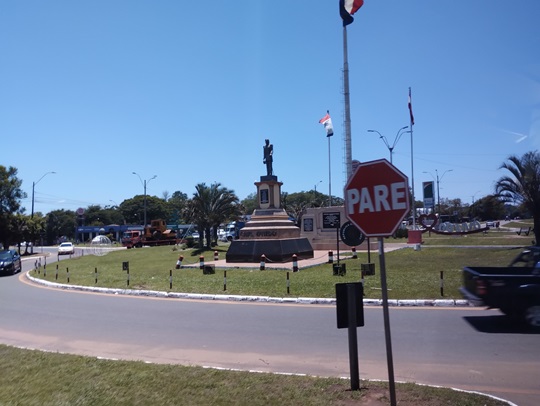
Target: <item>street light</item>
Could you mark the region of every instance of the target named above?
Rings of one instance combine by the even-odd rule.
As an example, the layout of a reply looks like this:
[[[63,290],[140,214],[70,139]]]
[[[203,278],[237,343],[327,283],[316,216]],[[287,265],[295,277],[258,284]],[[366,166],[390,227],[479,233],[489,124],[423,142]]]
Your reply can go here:
[[[382,135],[379,131],[375,130],[366,130],[369,132],[373,132],[379,134],[380,139],[382,139],[388,149],[390,153],[390,163],[392,163],[393,151],[399,140],[404,133],[411,132],[409,131],[402,131],[408,128],[408,126],[403,126],[405,127],[400,128],[397,133],[393,143],[392,142],[391,146],[386,137]]]
[[[51,174],[56,174],[56,172],[52,171],[54,172],[48,172],[43,175],[40,179],[32,184],[32,197],[31,214],[31,218],[35,217],[34,216],[34,206],[35,198],[34,200],[35,191],[35,187],[46,175]]]
[[[139,178],[144,188],[144,222],[143,226],[145,229],[147,222],[147,195],[146,191],[147,189],[147,185],[149,182],[157,177],[157,175],[155,175],[151,178],[143,181],[139,174],[135,172],[132,172],[132,174],[137,175]]]
[[[439,177],[438,171],[437,169],[435,170],[436,174],[436,178],[429,172],[425,171],[422,173],[427,173],[431,175],[434,180],[436,180],[437,188],[437,202],[439,215],[439,217],[441,213],[440,200],[440,192],[439,185],[443,178],[446,173],[449,172],[453,171],[452,169],[448,170],[447,170]]]
[[[322,180],[318,181],[314,186],[314,191],[317,192],[317,187],[321,182],[322,184]]]

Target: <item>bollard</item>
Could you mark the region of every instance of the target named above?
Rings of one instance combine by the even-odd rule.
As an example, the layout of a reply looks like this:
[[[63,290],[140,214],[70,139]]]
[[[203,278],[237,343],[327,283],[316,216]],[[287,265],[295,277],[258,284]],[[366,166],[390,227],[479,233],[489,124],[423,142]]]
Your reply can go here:
[[[70,283],[69,268],[66,268],[67,278],[67,283]]]
[[[55,280],[58,280],[58,264],[56,265]]]
[[[46,266],[44,266],[43,271],[43,276],[46,277]]]
[[[200,269],[204,270],[204,257],[202,254],[199,258],[200,264]]]
[[[98,276],[97,267],[95,267],[95,273],[94,271],[95,275],[95,282],[97,285],[98,281]]]
[[[444,295],[444,271],[440,271],[440,294],[442,298]]]
[[[298,272],[298,266],[297,255],[295,254],[293,254],[293,272]]]
[[[182,266],[182,262],[184,258],[182,255],[180,255],[177,261],[176,265],[176,269],[180,269]]]
[[[328,251],[328,263],[333,263],[333,253],[332,251]]]
[[[353,259],[357,259],[358,255],[357,257],[356,247],[352,247],[352,257]]]
[[[290,286],[289,271],[287,271],[287,294],[290,294]]]
[[[217,250],[215,251],[214,252],[214,261],[218,261],[219,259],[219,254]]]
[[[127,286],[129,286],[130,282],[130,278],[129,267],[127,270]]]
[[[224,270],[224,281],[223,290],[226,291],[227,278],[226,274],[227,276],[227,272],[228,271]]]
[[[173,279],[172,272],[172,268],[170,271],[169,282],[171,291],[172,289]]]
[[[260,264],[260,270],[265,270],[265,266],[266,258],[264,254],[261,255]]]

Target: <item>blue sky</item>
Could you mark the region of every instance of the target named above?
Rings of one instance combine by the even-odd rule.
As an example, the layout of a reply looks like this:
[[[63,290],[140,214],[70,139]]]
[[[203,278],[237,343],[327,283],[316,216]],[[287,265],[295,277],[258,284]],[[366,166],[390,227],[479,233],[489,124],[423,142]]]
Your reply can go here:
[[[342,80],[343,60],[342,26],[338,11],[338,0],[259,0],[203,2],[189,1],[3,1],[0,7],[0,136],[3,144],[0,165],[16,167],[28,197],[22,203],[30,213],[33,181],[35,185],[35,211],[72,210],[92,204],[113,205],[144,192],[136,171],[143,180],[158,176],[147,183],[149,196],[180,191],[192,196],[196,184],[217,182],[235,191],[241,199],[256,191],[254,184],[265,171],[261,156],[265,137],[274,145],[274,172],[283,183],[282,191],[290,193],[314,189],[328,194],[330,171],[332,194],[342,196],[345,183]],[[366,0],[347,29],[350,85],[353,160],[366,161],[389,157],[389,151],[377,134],[366,131],[376,129],[392,143],[398,130],[409,123],[407,96],[411,86],[415,123],[412,161],[410,134],[405,134],[394,148],[393,163],[412,180],[411,165],[414,169],[415,198],[421,199],[421,184],[439,175],[441,198],[460,198],[466,204],[492,193],[494,181],[507,173],[498,169],[508,156],[538,149],[540,138],[540,4],[537,0],[501,1]],[[330,165],[328,140],[319,121],[329,109],[336,133],[330,140]]]

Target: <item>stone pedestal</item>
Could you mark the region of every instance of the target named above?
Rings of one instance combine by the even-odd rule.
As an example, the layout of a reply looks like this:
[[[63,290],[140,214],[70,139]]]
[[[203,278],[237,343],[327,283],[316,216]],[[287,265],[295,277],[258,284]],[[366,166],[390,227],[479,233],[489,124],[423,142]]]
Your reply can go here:
[[[300,236],[300,229],[290,220],[284,209],[280,208],[281,185],[276,176],[261,176],[260,182],[255,182],[257,189],[258,207],[253,213],[250,220],[240,231],[238,240],[233,240],[226,256],[226,262],[260,262],[263,253],[269,262],[289,262],[293,260],[293,255],[296,254],[298,259],[313,258],[313,249],[308,239]]]

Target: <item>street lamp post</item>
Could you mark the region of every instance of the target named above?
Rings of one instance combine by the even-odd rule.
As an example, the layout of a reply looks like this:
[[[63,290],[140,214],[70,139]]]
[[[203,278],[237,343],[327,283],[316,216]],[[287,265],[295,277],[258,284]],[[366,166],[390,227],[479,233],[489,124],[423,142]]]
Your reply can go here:
[[[404,133],[411,132],[409,131],[402,131],[407,129],[408,127],[409,126],[405,126],[401,128],[400,128],[397,133],[393,142],[390,146],[390,144],[385,136],[382,135],[379,131],[375,130],[366,130],[369,132],[373,132],[379,134],[380,139],[382,139],[389,151],[390,155],[390,163],[393,163],[393,151],[399,140]]]
[[[139,174],[135,172],[132,172],[132,174],[137,175],[139,178],[144,189],[144,221],[143,228],[145,228],[147,224],[147,185],[149,182],[157,177],[157,175],[155,175],[151,178],[143,181]]]
[[[439,177],[438,171],[439,170],[435,169],[436,174],[436,178],[429,172],[425,171],[422,173],[427,173],[431,175],[434,180],[436,180],[437,192],[437,202],[439,215],[439,217],[441,213],[440,198],[440,187],[439,189],[440,182],[443,178],[446,173],[449,172],[453,171],[452,169],[448,170],[447,170]]]
[[[32,220],[34,216],[34,208],[35,198],[34,200],[35,192],[35,187],[46,175],[51,174],[56,174],[56,172],[52,171],[53,172],[48,172],[43,175],[40,179],[32,184],[32,195],[31,212],[31,216]]]
[[[317,192],[317,187],[321,182],[322,184],[322,180],[318,181],[314,186],[314,191]]]

